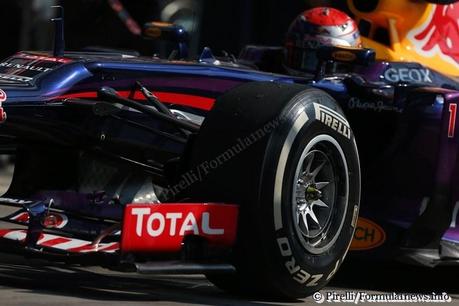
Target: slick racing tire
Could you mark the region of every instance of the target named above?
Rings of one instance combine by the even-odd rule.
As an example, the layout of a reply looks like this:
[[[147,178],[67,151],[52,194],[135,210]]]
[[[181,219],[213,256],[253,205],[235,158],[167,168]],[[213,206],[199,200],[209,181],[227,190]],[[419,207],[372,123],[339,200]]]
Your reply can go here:
[[[360,194],[360,174],[358,154],[353,134],[341,110],[333,98],[323,91],[303,86],[268,82],[255,82],[242,85],[228,92],[219,99],[206,118],[195,140],[189,163],[191,168],[199,172],[201,180],[192,187],[189,197],[198,200],[240,204],[240,213],[237,241],[230,259],[236,268],[236,275],[208,275],[209,279],[222,289],[257,295],[297,298],[305,297],[324,287],[335,273],[342,262],[352,239],[359,206]]]

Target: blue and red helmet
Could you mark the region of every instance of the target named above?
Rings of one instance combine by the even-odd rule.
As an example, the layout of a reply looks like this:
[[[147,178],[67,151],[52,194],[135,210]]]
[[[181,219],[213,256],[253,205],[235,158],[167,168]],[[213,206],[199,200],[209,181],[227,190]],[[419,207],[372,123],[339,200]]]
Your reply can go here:
[[[285,59],[286,68],[293,73],[312,72],[316,70],[318,62],[316,53],[319,46],[333,46],[356,47],[361,47],[361,43],[359,31],[354,20],[345,13],[337,9],[326,7],[317,7],[303,12],[292,22],[287,33],[285,46],[286,48],[286,61]]]

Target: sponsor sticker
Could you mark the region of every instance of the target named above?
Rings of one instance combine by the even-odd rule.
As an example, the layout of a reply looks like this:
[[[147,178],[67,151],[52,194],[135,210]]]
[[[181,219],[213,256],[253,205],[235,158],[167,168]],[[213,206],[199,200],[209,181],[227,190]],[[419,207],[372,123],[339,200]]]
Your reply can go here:
[[[342,135],[349,139],[351,138],[351,131],[350,126],[348,122],[344,116],[333,110],[325,106],[320,104],[314,103],[315,112],[316,116],[316,119],[320,121]]]
[[[338,61],[343,61],[348,62],[352,61],[356,59],[356,55],[353,53],[349,51],[337,51],[332,54],[332,58]]]
[[[424,83],[434,83],[431,77],[431,73],[429,69],[421,68],[388,68],[384,73],[384,78],[388,81],[395,82]]]
[[[6,62],[2,62],[1,64],[0,62],[0,67],[11,68],[23,70],[27,70],[39,72],[47,72],[52,70],[52,68],[43,67],[36,65],[21,64],[17,63]]]
[[[386,239],[386,235],[383,229],[378,225],[372,221],[365,218],[359,217],[355,231],[353,240],[350,247],[350,250],[367,250],[376,248],[380,246],[384,243]]]
[[[33,60],[36,61],[56,62],[57,63],[68,63],[72,61],[71,59],[64,58],[60,58],[45,56],[34,55],[30,54],[20,53],[16,55],[16,56],[20,58]]]
[[[183,245],[183,241],[186,236],[199,236],[206,240],[208,244],[212,245],[227,246],[232,246],[236,237],[238,207],[234,205],[221,204],[191,203],[169,203],[167,204],[130,204],[126,206],[124,213],[121,247],[122,251],[152,252],[154,251],[163,252],[175,252],[180,251]]]
[[[52,212],[48,214],[41,220],[41,224],[46,228],[58,228],[58,229],[62,228],[66,226],[68,222],[68,217],[65,215],[60,213]],[[10,220],[20,223],[24,224],[28,224],[30,219],[29,214],[28,212],[21,212],[11,217]]]
[[[44,217],[42,221],[42,225],[46,228],[55,228],[59,229],[64,227],[68,224],[68,219],[66,215],[58,213],[51,213]]]
[[[394,111],[399,113],[403,112],[403,108],[395,106],[390,103],[389,103],[382,101],[378,101],[362,100],[356,97],[351,97],[353,98],[350,98],[347,105],[349,109],[367,110],[376,111],[374,112],[389,111]]]

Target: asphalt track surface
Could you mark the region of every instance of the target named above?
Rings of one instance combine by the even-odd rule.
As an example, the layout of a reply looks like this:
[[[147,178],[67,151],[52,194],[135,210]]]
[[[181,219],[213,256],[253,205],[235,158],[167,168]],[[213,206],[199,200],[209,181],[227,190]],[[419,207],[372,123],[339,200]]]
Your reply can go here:
[[[182,275],[178,276],[162,275],[149,276],[132,273],[122,273],[109,271],[101,268],[74,266],[52,263],[40,260],[28,260],[19,256],[0,253],[0,305],[141,305],[320,305],[311,297],[301,300],[263,300],[247,297],[238,297],[222,292],[211,284],[202,275],[192,276]],[[344,264],[329,286],[320,292],[324,297],[335,292],[343,294],[347,292],[353,296],[359,292],[368,294],[405,293],[439,294],[446,292],[453,300],[446,305],[459,305],[459,285],[457,281],[459,267],[444,267],[433,269],[405,266],[397,264],[377,264],[348,261]],[[12,168],[7,169],[0,178],[0,190],[8,184]],[[359,305],[387,305],[387,303],[358,302]],[[330,303],[326,301],[321,305],[339,305],[345,303]],[[389,305],[412,305],[416,303],[393,303]],[[434,303],[424,303],[424,305],[431,305]],[[444,305],[442,302],[435,305]]]

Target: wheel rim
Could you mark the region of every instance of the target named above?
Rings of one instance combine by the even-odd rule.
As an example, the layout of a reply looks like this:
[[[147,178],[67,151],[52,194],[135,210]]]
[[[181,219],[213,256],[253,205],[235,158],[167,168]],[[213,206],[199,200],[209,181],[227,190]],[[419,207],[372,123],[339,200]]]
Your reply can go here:
[[[301,154],[296,170],[292,188],[292,210],[293,222],[297,236],[305,249],[311,253],[318,254],[325,252],[333,245],[340,233],[345,219],[347,209],[349,188],[348,177],[348,169],[345,157],[340,145],[331,136],[323,134],[317,136],[311,140]]]

